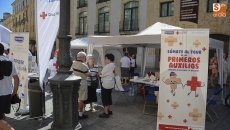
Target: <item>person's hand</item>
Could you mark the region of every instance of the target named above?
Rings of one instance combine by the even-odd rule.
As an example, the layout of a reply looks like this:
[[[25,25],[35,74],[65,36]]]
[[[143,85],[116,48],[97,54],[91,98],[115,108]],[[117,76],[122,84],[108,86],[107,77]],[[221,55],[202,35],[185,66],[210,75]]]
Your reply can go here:
[[[98,75],[101,75],[101,71],[98,71]]]
[[[11,98],[12,97],[16,94],[17,94],[17,90],[15,93],[15,91],[11,94]]]
[[[91,73],[89,72],[88,71],[87,76],[91,76]]]

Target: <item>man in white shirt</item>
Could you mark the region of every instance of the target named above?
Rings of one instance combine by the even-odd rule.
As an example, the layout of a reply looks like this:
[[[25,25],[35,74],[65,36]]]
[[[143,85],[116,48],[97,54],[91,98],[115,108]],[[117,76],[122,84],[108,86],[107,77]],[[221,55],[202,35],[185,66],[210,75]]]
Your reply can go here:
[[[129,53],[125,52],[123,57],[122,57],[120,61],[121,73],[121,80],[122,84],[127,84],[127,81],[129,77],[130,61],[131,63],[129,56],[128,58],[128,54]],[[124,83],[123,81],[124,79]]]
[[[4,56],[3,55],[4,51],[4,47],[1,43],[0,45],[0,58],[1,64],[4,69],[9,69],[9,71],[8,71],[10,76],[6,76],[1,73],[0,85],[0,130],[14,130],[6,121],[5,114],[9,114],[11,109],[11,97],[16,94],[17,94],[19,83],[19,78],[17,74],[16,69],[14,65],[11,61],[10,62],[8,62],[9,60]],[[5,65],[4,67],[5,63],[9,63],[11,62],[12,66],[12,68],[10,68],[6,66]],[[12,77],[14,80],[14,88],[12,88]],[[2,69],[2,68],[0,69],[1,71]],[[11,75],[10,73],[11,70]]]
[[[49,79],[50,78],[54,77],[57,72],[58,66],[57,62],[57,58],[59,50],[57,49],[54,53],[54,58],[49,61],[48,71],[49,75]]]

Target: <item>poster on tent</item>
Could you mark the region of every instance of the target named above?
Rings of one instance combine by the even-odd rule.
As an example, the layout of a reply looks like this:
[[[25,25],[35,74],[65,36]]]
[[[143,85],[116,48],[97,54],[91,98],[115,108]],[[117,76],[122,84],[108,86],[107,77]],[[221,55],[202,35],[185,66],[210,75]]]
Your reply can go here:
[[[159,98],[157,120],[157,129],[162,130],[191,130],[189,129],[198,130],[205,130],[206,103],[207,89],[208,62],[209,48],[209,29],[179,29],[177,30],[162,30],[161,37],[161,60],[160,77]]]
[[[20,109],[25,110],[26,110],[27,100],[28,82],[28,59],[29,41],[29,33],[23,33],[19,32],[21,33],[11,33],[10,36],[10,59],[14,64],[16,68],[18,76],[20,81],[18,90],[18,94],[21,99],[21,104]]]

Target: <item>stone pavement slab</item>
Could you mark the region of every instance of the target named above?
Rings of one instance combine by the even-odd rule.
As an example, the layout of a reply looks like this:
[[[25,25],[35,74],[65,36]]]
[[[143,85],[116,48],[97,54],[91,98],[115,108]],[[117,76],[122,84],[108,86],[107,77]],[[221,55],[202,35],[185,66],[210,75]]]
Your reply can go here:
[[[131,97],[127,94],[130,104],[126,105],[124,96],[119,100],[116,105],[113,105],[113,115],[108,119],[102,119],[97,116],[103,112],[103,107],[101,106],[101,102],[95,103],[96,112],[92,112],[90,111],[84,113],[90,117],[87,119],[78,121],[82,124],[82,130],[156,130],[156,126],[157,120],[156,116],[146,115],[142,113],[144,102],[142,97],[138,96],[135,103],[133,103],[135,97]],[[47,130],[51,128],[52,121],[52,117],[51,113],[53,108],[52,103],[52,96],[46,93],[46,116],[41,125],[41,121],[36,120],[32,119],[33,120],[27,120],[26,116],[23,116],[19,119],[15,119],[13,111],[7,115],[7,122],[11,125],[17,130]],[[230,116],[230,109],[220,103],[214,108],[219,116],[220,118],[211,123],[207,116],[205,127],[206,130],[229,130]],[[119,97],[120,93],[114,90],[112,94],[113,100],[114,101]],[[208,89],[208,98],[210,98],[215,90],[219,88],[213,89]],[[230,93],[230,87],[226,87],[226,93]],[[154,113],[154,109],[146,109],[150,112]],[[220,101],[220,96],[216,98]]]

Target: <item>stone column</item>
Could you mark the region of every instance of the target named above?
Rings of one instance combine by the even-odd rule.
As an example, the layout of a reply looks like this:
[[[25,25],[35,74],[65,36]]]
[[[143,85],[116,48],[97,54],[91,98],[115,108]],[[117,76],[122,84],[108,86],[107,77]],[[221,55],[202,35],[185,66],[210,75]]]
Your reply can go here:
[[[80,84],[81,78],[74,75],[71,69],[72,61],[71,62],[70,47],[70,42],[71,38],[70,33],[70,0],[60,0],[60,18],[59,33],[58,37],[59,41],[59,54],[57,60],[58,66],[59,64],[59,69],[57,70],[57,74],[51,79],[49,79],[50,83],[51,90],[53,93],[53,123],[51,127],[52,130],[70,130],[79,129],[82,127],[81,126],[78,122],[78,91]]]

